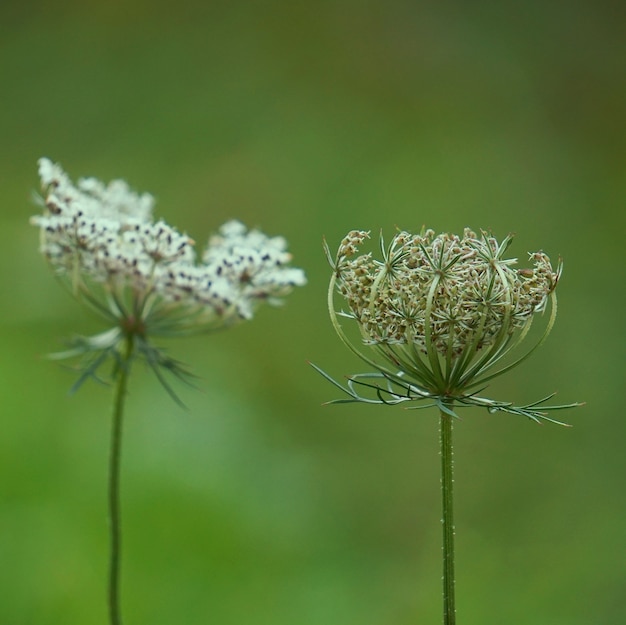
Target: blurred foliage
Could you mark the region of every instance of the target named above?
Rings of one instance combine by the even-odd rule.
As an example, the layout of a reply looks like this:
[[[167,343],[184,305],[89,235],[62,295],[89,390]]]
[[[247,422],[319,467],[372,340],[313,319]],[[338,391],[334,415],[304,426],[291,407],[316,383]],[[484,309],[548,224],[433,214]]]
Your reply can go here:
[[[625,425],[615,391],[623,384],[624,264],[620,257],[624,228],[626,117],[624,7],[614,2],[438,2],[323,0],[315,3],[267,2],[8,2],[0,7],[0,189],[0,237],[2,305],[0,484],[0,623],[105,623],[104,590],[106,563],[105,478],[111,393],[95,384],[68,398],[72,375],[41,358],[72,332],[94,332],[97,324],[54,282],[37,252],[37,233],[28,224],[38,156],[60,161],[71,176],[121,177],[158,197],[157,214],[200,241],[230,217],[287,237],[297,265],[306,268],[310,282],[279,310],[262,310],[253,322],[218,336],[178,342],[167,347],[202,376],[202,394],[181,389],[192,412],[182,414],[147,373],[137,371],[131,382],[123,466],[124,526],[123,598],[127,623],[361,625],[432,623],[440,621],[440,517],[436,413],[366,406],[320,406],[336,392],[305,363],[310,359],[335,376],[355,372],[359,365],[334,336],[324,307],[328,271],[320,242],[325,235],[333,248],[348,229],[419,229],[424,223],[438,231],[489,227],[500,237],[514,230],[513,254],[541,248],[566,260],[555,331],[537,356],[491,389],[494,397],[528,402],[557,389],[559,401],[587,400],[587,407],[565,415],[574,428],[539,426],[511,417],[470,411],[455,428],[458,606],[461,622],[551,625],[624,622],[623,582],[626,577]]]

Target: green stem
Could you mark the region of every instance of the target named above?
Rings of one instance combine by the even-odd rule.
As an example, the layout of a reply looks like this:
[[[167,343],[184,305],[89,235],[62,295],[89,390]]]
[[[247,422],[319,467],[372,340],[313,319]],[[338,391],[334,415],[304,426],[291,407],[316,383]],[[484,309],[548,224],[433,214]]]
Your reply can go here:
[[[120,493],[120,468],[122,437],[123,411],[133,347],[133,336],[129,334],[126,338],[125,350],[117,372],[117,383],[115,393],[110,445],[108,497],[110,541],[109,581],[108,596],[109,618],[110,625],[122,625],[119,588],[120,584],[121,536]]]
[[[443,542],[443,621],[444,625],[454,625],[456,620],[455,605],[454,543],[453,498],[453,464],[452,441],[452,417],[441,411],[440,416],[440,442],[441,464],[442,512]]]

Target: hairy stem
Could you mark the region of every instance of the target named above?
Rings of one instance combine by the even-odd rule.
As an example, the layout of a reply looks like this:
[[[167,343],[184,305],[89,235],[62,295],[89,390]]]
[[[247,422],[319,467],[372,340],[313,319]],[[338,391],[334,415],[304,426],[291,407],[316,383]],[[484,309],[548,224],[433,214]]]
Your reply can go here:
[[[120,476],[121,454],[123,423],[123,412],[130,366],[133,349],[133,335],[127,335],[125,349],[117,374],[111,434],[109,464],[108,502],[110,541],[109,583],[108,594],[109,620],[110,625],[121,625],[120,594],[121,535],[120,492]]]
[[[440,442],[441,464],[442,514],[443,542],[443,621],[444,625],[454,625],[456,620],[455,603],[454,545],[453,496],[453,463],[452,440],[452,417],[440,411]]]

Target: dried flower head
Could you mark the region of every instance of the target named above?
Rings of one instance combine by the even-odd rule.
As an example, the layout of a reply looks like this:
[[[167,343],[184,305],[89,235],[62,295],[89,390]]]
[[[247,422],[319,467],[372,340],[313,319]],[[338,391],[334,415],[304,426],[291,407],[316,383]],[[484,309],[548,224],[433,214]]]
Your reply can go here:
[[[41,252],[59,276],[69,281],[74,294],[93,308],[114,327],[95,337],[76,339],[72,350],[61,355],[89,354],[85,375],[93,375],[106,356],[119,354],[120,344],[129,334],[134,335],[137,354],[143,356],[159,375],[163,366],[179,374],[178,364],[150,344],[149,337],[179,335],[224,329],[243,320],[249,320],[262,302],[276,304],[296,286],[305,285],[304,271],[288,266],[292,256],[286,250],[286,241],[280,237],[271,238],[236,221],[226,222],[210,240],[197,263],[192,239],[161,220],[155,221],[152,214],[154,201],[150,194],[135,194],[124,181],[116,180],[106,185],[92,178],[80,179],[75,186],[59,165],[44,158],[39,161],[39,170],[43,191],[44,214],[31,218],[31,223],[39,227],[41,235]]]
[[[561,262],[554,269],[548,256],[541,251],[530,254],[530,268],[516,269],[517,260],[503,256],[512,241],[511,234],[499,243],[489,232],[476,233],[466,228],[462,236],[425,230],[416,235],[401,230],[386,247],[381,234],[380,246],[382,259],[375,259],[371,253],[359,254],[360,248],[369,237],[369,232],[352,231],[343,239],[335,256],[324,246],[333,271],[329,291],[329,310],[333,324],[340,337],[359,357],[378,371],[352,376],[344,389],[351,397],[341,401],[361,401],[392,404],[427,399],[453,414],[452,406],[474,405],[521,414],[534,419],[547,419],[545,411],[562,407],[538,406],[547,400],[521,407],[476,396],[475,389],[520,363],[548,336],[556,316],[556,288],[562,269]],[[506,364],[503,359],[525,339],[536,314],[546,310],[552,302],[550,316],[543,336],[529,352]],[[352,320],[358,326],[362,345],[358,347],[348,339],[338,320],[338,316]],[[336,293],[346,302],[347,311],[336,312],[334,302]],[[357,386],[374,392],[374,398],[362,395]],[[364,354],[363,345],[372,348],[373,356]]]

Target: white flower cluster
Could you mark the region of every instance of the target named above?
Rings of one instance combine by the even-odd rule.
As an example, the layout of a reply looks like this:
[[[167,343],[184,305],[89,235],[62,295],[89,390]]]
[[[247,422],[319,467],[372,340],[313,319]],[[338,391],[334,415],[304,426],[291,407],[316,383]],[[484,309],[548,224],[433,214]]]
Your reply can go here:
[[[44,195],[45,214],[33,217],[30,222],[40,228],[42,253],[57,272],[68,277],[78,293],[91,296],[94,283],[102,285],[109,308],[115,316],[140,318],[151,331],[163,328],[189,330],[224,326],[241,319],[251,319],[259,302],[267,301],[275,304],[294,287],[307,283],[302,269],[288,267],[291,256],[286,250],[286,241],[280,237],[271,238],[256,230],[249,231],[238,221],[229,221],[211,238],[198,263],[191,239],[163,221],[153,221],[153,198],[148,194],[139,195],[131,191],[124,181],[116,180],[106,185],[92,178],[81,179],[75,186],[60,166],[46,159],[40,159],[39,169]]]

